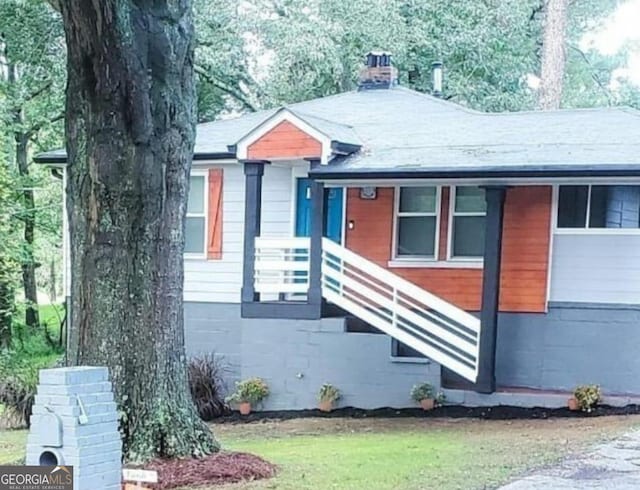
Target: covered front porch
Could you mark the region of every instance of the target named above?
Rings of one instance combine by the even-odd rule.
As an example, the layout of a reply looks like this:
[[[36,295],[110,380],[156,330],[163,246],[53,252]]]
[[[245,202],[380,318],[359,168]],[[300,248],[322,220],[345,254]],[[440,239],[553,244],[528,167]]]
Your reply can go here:
[[[480,278],[480,308],[469,308],[473,314],[429,290],[428,286],[406,279],[403,273],[404,269],[412,269],[414,273],[429,267],[427,259],[402,262],[397,273],[391,263],[385,265],[359,246],[355,231],[364,236],[373,249],[386,246],[382,237],[367,231],[368,225],[351,219],[353,193],[364,202],[383,202],[389,183],[381,181],[378,186],[342,185],[347,212],[344,218],[344,234],[339,243],[325,236],[327,229],[326,216],[330,189],[336,188],[316,179],[311,183],[309,192],[310,218],[309,236],[285,237],[261,236],[261,210],[262,178],[267,161],[244,161],[246,184],[243,286],[242,291],[242,316],[248,318],[320,319],[329,304],[355,316],[444,366],[465,379],[469,387],[484,393],[495,392],[495,357],[497,321],[500,285],[504,207],[507,190],[505,186],[487,186],[482,188],[484,232],[481,245],[482,255],[467,263],[460,262],[451,269],[459,272],[468,267]],[[407,220],[409,232],[400,230],[394,225],[393,233],[411,236],[416,230],[416,220]],[[407,206],[425,201],[424,196],[406,196]],[[424,222],[425,226],[439,229],[445,225],[436,219],[437,224]],[[372,215],[370,220],[383,222],[385,217]],[[408,218],[421,216],[426,213],[408,212]],[[382,194],[371,199],[371,187]]]

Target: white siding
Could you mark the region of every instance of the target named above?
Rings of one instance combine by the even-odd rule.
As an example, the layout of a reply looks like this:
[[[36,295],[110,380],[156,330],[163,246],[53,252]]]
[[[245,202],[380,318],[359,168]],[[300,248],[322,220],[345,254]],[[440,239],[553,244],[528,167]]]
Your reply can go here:
[[[242,280],[243,238],[244,214],[244,174],[241,164],[223,164],[223,249],[222,260],[185,259],[185,272],[184,295],[185,301],[202,302],[239,303]],[[262,226],[262,236],[291,236],[293,231],[292,218],[292,167],[266,166],[263,183]],[[70,294],[69,237],[65,212],[63,245],[64,269],[64,282],[65,296]]]
[[[640,304],[640,235],[604,234],[554,234],[550,297],[550,301],[601,303]]]
[[[242,282],[242,273],[244,212],[244,200],[245,190],[243,168],[238,164],[223,165],[223,251],[221,260],[185,259],[185,274],[184,295],[185,301],[239,303],[240,293]],[[266,236],[290,236],[293,230],[291,222],[292,182],[291,167],[266,166],[263,184],[262,209],[262,225],[261,235]]]

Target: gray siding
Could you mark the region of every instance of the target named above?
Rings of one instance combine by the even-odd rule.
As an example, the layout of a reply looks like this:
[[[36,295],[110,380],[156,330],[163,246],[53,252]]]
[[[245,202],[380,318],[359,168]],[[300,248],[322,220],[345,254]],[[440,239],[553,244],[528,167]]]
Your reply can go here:
[[[573,235],[555,234],[553,240],[550,300],[562,302],[606,303],[625,304],[640,304],[640,235],[629,235],[609,234],[597,235],[579,234]]]
[[[316,394],[322,384],[328,382],[338,387],[343,393],[342,406],[353,406],[361,408],[394,407],[415,407],[409,395],[411,388],[415,383],[428,381],[439,387],[440,365],[430,362],[394,362],[391,358],[391,339],[385,335],[344,333],[344,319],[327,318],[318,321],[300,320],[269,320],[241,319],[239,304],[185,303],[185,323],[187,350],[189,355],[214,352],[229,366],[227,383],[231,389],[235,380],[258,375],[267,380],[272,393],[262,408],[269,410],[315,408],[317,404]]]
[[[189,355],[215,352],[229,368],[226,378],[229,388],[233,388],[233,380],[259,375],[268,381],[272,394],[263,409],[303,409],[316,407],[316,392],[323,383],[328,382],[340,388],[345,395],[340,405],[364,408],[415,406],[409,397],[410,388],[417,382],[428,381],[438,387],[440,383],[440,366],[436,363],[396,362],[390,357],[391,339],[385,335],[345,333],[342,319],[326,319],[314,321],[240,319],[238,304],[185,303],[185,323],[187,350]],[[580,384],[598,383],[607,395],[640,395],[640,357],[637,352],[640,341],[640,308],[620,305],[551,304],[548,314],[501,314],[499,319],[497,349],[497,381],[499,386],[568,391]]]
[[[559,390],[572,390],[576,385],[597,383],[607,394],[640,394],[640,357],[637,350],[640,345],[640,308],[620,305],[608,305],[561,304],[550,306],[548,314],[500,314],[497,347],[497,380],[499,385]]]
[[[244,203],[244,180],[243,167],[239,164],[222,165],[224,170],[223,185],[223,252],[221,260],[185,259],[185,272],[184,293],[185,301],[235,303],[240,301],[240,295],[242,274]],[[291,236],[293,230],[291,220],[292,167],[277,167],[269,165],[265,169],[263,188],[263,203],[262,234],[272,236]]]

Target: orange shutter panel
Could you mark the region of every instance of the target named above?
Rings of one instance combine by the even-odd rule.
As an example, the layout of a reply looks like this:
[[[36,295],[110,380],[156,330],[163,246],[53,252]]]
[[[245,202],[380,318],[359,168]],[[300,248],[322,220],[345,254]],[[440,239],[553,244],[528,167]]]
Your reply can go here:
[[[223,197],[223,169],[209,169],[208,180],[208,223],[207,258],[211,260],[218,260],[222,258],[222,243],[223,211],[222,205]]]

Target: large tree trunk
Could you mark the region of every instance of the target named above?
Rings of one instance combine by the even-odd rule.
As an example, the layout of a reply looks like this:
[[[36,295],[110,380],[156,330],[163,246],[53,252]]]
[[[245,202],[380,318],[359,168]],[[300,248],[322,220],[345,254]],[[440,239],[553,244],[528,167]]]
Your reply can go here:
[[[196,108],[193,60],[194,31],[190,0],[144,2],[139,0],[61,1],[68,49],[68,72],[66,134],[69,165],[67,190],[71,241],[71,309],[69,362],[109,366],[119,406],[126,454],[129,460],[145,460],[155,456],[175,457],[210,453],[219,449],[208,427],[199,419],[188,392],[183,325],[183,265],[184,227],[189,177],[195,134]]]
[[[15,135],[16,153],[16,163],[23,187],[22,194],[22,203],[23,207],[22,220],[24,224],[24,244],[22,256],[22,281],[26,305],[25,320],[26,325],[32,328],[39,328],[39,321],[37,287],[35,274],[36,266],[34,254],[35,226],[35,201],[29,174],[28,157],[28,135],[18,131]],[[16,116],[17,121],[22,123],[22,116],[20,112]]]
[[[544,30],[541,65],[541,80],[539,92],[539,108],[543,110],[560,109],[566,60],[566,32],[569,0],[545,0]]]

